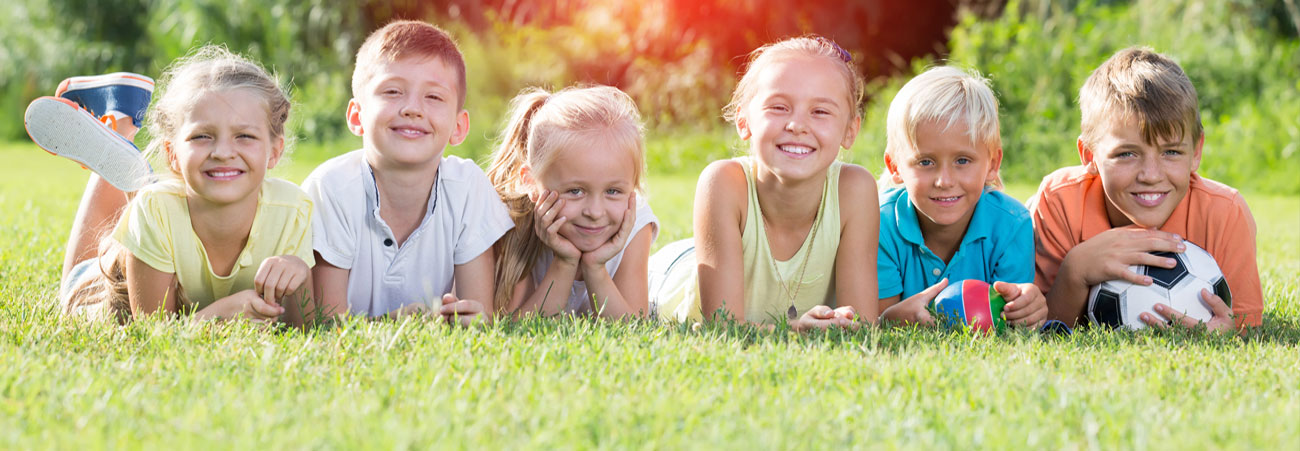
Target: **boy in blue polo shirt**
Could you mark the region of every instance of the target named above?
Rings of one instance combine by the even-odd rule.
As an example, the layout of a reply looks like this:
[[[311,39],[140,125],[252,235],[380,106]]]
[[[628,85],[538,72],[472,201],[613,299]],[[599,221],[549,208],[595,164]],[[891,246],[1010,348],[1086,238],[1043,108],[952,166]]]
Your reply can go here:
[[[1045,297],[1035,285],[1033,227],[1028,211],[1021,203],[1001,192],[999,170],[1002,154],[996,98],[983,77],[950,67],[935,67],[909,81],[892,101],[887,120],[886,174],[882,178],[882,186],[895,185],[882,192],[877,269],[882,322],[932,325],[933,319],[925,307],[952,281],[975,279],[991,283],[1007,302],[1004,313],[1009,324],[1039,327],[1047,316]]]

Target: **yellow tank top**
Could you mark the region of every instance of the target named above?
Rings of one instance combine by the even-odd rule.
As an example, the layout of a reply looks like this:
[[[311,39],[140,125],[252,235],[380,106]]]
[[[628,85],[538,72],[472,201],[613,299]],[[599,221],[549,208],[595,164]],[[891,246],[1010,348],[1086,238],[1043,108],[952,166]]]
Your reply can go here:
[[[748,193],[748,208],[742,240],[745,287],[745,319],[751,322],[770,323],[784,317],[792,304],[800,316],[816,305],[835,306],[834,269],[841,231],[838,184],[842,162],[836,161],[829,166],[815,222],[815,229],[810,231],[800,248],[788,261],[777,261],[772,256],[757,192],[753,157],[737,157],[744,169]],[[801,278],[799,274],[808,259]],[[798,294],[791,302],[790,294]]]

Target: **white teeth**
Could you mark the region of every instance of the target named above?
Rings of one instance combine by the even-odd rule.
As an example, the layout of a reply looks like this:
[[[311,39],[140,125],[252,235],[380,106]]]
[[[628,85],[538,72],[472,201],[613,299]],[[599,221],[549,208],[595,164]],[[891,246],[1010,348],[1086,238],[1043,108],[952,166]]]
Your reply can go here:
[[[1158,193],[1145,193],[1141,194],[1136,194],[1140,199],[1150,201],[1155,201],[1159,199],[1163,195]]]
[[[212,171],[208,173],[213,177],[232,177],[238,175],[240,171]]]
[[[792,145],[784,145],[779,147],[783,151],[788,153],[799,154],[801,155],[811,153],[812,148],[806,146]]]
[[[956,197],[935,198],[935,200],[942,202],[950,202],[958,200],[961,196],[954,196]]]

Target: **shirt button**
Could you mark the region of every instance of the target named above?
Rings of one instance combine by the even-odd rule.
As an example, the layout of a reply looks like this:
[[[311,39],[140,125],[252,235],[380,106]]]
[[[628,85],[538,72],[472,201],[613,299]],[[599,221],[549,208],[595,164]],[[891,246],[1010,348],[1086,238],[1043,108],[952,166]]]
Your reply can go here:
[[[932,270],[932,274],[935,276],[939,276],[942,273],[940,269],[936,268]]]
[[[386,238],[383,242],[384,246],[392,246],[394,243],[394,241],[390,238]]]

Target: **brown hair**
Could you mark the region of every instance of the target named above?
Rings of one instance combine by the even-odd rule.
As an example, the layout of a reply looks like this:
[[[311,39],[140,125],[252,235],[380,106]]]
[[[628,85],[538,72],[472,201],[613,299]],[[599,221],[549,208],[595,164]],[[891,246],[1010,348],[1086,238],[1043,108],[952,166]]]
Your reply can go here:
[[[510,116],[486,174],[508,207],[516,226],[500,240],[501,246],[496,268],[495,311],[505,311],[514,293],[513,286],[532,270],[544,247],[533,229],[533,210],[535,206],[529,195],[531,188],[519,176],[523,167],[529,167],[534,180],[550,165],[559,149],[580,145],[594,135],[612,137],[617,144],[614,148],[627,150],[634,162],[635,171],[633,185],[640,192],[645,166],[643,132],[640,116],[633,100],[623,92],[610,86],[569,87],[552,94],[540,88],[527,88],[511,101]]]
[[[403,20],[392,22],[370,34],[357,51],[351,85],[353,97],[357,97],[373,76],[377,66],[408,57],[436,58],[453,67],[457,72],[458,108],[464,109],[467,93],[466,68],[463,56],[452,37],[443,30],[426,22]]]
[[[1144,47],[1130,47],[1116,53],[1092,72],[1080,90],[1079,99],[1081,110],[1081,138],[1085,144],[1092,145],[1096,143],[1105,127],[1117,118],[1138,121],[1145,143],[1155,144],[1159,138],[1181,138],[1190,132],[1193,141],[1199,140],[1203,132],[1196,91],[1190,80],[1179,65],[1171,59]]]
[[[754,94],[756,73],[760,72],[762,68],[784,56],[792,54],[828,58],[836,62],[845,80],[849,96],[846,100],[852,111],[852,118],[857,119],[861,118],[864,93],[864,81],[852,65],[848,52],[830,40],[819,36],[805,36],[787,39],[760,47],[750,53],[741,78],[734,91],[730,101],[723,109],[723,115],[726,120],[734,122],[740,117],[744,106]]]

